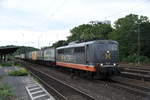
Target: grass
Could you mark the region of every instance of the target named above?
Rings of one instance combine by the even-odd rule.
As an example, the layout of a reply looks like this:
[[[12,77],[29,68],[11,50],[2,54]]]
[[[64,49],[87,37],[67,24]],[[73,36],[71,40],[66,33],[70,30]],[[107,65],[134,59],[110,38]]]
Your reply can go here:
[[[41,84],[39,79],[33,76],[34,77],[32,77],[34,81],[39,82],[37,83]]]
[[[0,81],[0,100],[13,100],[11,99],[15,97],[16,96],[12,93],[11,89],[11,85],[10,87],[8,84],[5,84]]]
[[[3,67],[11,67],[12,66],[12,62],[1,62],[0,65]]]
[[[18,67],[22,66],[20,63],[16,63],[16,61],[13,65]]]
[[[28,75],[28,71],[27,70],[22,68],[22,69],[17,70],[8,72],[8,75],[13,76],[24,76]]]
[[[5,61],[7,62],[2,62],[1,61],[0,66],[5,67],[9,67],[16,66],[18,66],[16,67],[21,66],[21,64],[13,61]]]
[[[0,95],[7,96],[14,96],[14,95],[11,91],[10,89],[12,88],[8,85],[6,84],[0,84]]]

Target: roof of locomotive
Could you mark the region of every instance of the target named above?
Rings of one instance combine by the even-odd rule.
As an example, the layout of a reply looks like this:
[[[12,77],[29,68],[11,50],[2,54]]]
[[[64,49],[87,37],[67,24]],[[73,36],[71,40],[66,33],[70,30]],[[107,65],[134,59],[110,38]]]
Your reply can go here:
[[[90,44],[105,44],[103,43],[108,44],[117,44],[118,46],[118,42],[113,40],[94,40],[96,41],[91,41],[79,43],[72,44],[64,46],[59,47],[56,49],[61,49],[75,47],[80,47]]]

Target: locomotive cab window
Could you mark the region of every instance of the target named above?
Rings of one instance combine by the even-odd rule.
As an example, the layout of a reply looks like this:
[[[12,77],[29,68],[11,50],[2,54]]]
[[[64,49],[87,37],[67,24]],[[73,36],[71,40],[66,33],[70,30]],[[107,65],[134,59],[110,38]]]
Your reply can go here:
[[[94,47],[97,49],[105,51],[106,50],[116,51],[118,49],[117,44],[98,44]]]

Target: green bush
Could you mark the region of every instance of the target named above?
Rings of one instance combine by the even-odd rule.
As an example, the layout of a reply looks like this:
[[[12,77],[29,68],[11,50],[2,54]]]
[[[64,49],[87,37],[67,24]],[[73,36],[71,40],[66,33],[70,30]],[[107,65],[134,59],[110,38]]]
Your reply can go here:
[[[2,62],[0,65],[3,67],[8,67],[12,66],[12,62]]]
[[[13,61],[8,61],[6,62],[1,62],[0,64],[2,67],[6,67],[17,66],[21,66],[21,64]]]
[[[21,64],[17,62],[14,62],[13,65],[16,66],[21,66]]]
[[[9,85],[0,83],[0,100],[11,100],[11,99],[14,95],[11,90],[11,87]]]
[[[125,62],[137,63],[139,59],[140,63],[150,63],[150,59],[148,57],[144,56],[130,55],[131,56],[127,56],[125,59],[124,57],[122,61]]]
[[[9,67],[13,66],[14,62],[10,61],[8,62],[1,62],[0,65],[3,67]]]
[[[8,75],[13,76],[23,76],[28,75],[28,71],[25,69],[21,69],[17,70],[8,72]]]

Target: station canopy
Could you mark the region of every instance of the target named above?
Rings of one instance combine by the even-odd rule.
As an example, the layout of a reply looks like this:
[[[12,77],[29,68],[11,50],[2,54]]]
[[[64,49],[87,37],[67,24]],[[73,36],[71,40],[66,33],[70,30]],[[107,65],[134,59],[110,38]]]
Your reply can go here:
[[[0,54],[4,55],[9,54],[11,54],[15,52],[19,47],[0,47]]]

